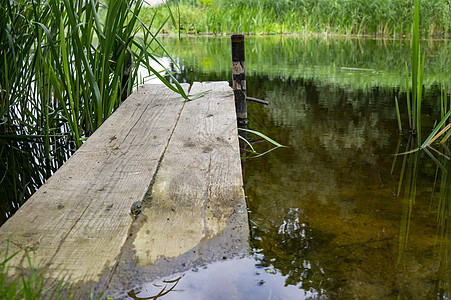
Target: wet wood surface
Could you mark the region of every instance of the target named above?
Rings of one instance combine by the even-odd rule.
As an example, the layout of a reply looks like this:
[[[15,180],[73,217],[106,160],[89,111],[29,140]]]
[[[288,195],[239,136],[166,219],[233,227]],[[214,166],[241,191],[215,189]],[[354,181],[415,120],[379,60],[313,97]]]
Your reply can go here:
[[[213,83],[195,83],[192,88],[192,93],[213,89],[215,93],[209,93],[201,99],[186,103],[164,157],[152,188],[151,198],[143,213],[149,222],[144,222],[134,243],[139,265],[147,265],[153,263],[160,257],[175,257],[184,253],[198,244],[204,239],[217,235],[226,227],[226,222],[238,204],[239,199],[243,198],[241,169],[235,115],[229,112],[234,111],[233,101],[227,101],[231,91],[228,85],[225,81],[223,84]]]
[[[213,90],[200,99],[188,102],[162,85],[145,85],[132,94],[124,103],[85,143],[0,229],[0,250],[4,252],[8,244],[10,253],[19,249],[28,248],[34,265],[40,267],[49,279],[71,279],[74,284],[86,284],[76,292],[78,296],[95,288],[97,292],[105,289],[116,271],[126,243],[130,238],[133,224],[141,229],[133,237],[133,251],[136,255],[136,263],[142,266],[152,264],[162,257],[168,258],[182,255],[201,241],[215,236],[225,228],[228,218],[237,213],[236,205],[245,206],[240,161],[233,93],[227,82],[211,83],[194,83],[190,93]],[[130,215],[131,204],[142,200],[143,210],[137,220]],[[21,251],[10,263],[27,267],[26,257]],[[240,222],[247,223],[247,218],[241,217]]]

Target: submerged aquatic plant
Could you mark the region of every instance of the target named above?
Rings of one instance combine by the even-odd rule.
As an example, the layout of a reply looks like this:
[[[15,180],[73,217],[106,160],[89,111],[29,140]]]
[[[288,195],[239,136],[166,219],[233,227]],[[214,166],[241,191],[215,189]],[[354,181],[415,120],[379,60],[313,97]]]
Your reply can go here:
[[[451,248],[449,243],[451,239],[451,178],[448,171],[451,166],[451,161],[444,156],[434,157],[426,148],[424,152],[417,151],[403,156],[399,177],[397,196],[402,200],[402,211],[400,227],[398,255],[398,263],[405,263],[409,259],[407,254],[410,248],[409,243],[412,242],[410,235],[419,233],[413,228],[424,225],[418,222],[418,213],[415,208],[417,197],[421,197],[419,192],[418,183],[421,168],[430,157],[436,163],[435,178],[431,193],[431,200],[429,206],[436,216],[436,228],[435,243],[433,251],[436,255],[436,281],[435,286],[436,294],[438,299],[446,299],[445,295],[451,291],[451,279],[449,276]],[[416,147],[413,136],[409,136],[405,151]],[[393,172],[397,157],[395,155],[392,171]],[[422,155],[425,153],[429,155]]]
[[[279,148],[281,148],[288,147],[279,143],[262,133],[257,131],[239,127],[238,130],[239,132],[242,131],[239,135],[239,139],[243,141],[241,148],[246,151],[250,153],[251,154],[245,158],[256,158],[262,156]],[[261,138],[261,140],[255,142],[266,141],[273,145],[273,147],[261,153],[255,150],[255,149],[252,144],[252,141],[248,140],[247,133],[250,133],[257,136]],[[248,145],[249,149],[246,149]]]
[[[398,261],[400,261],[408,243],[410,228],[410,222],[416,198],[418,170],[419,152],[410,154],[403,157],[396,197],[400,197],[402,194],[403,200],[403,206],[399,239]],[[414,140],[412,136],[409,136],[405,152],[407,152],[414,147]],[[392,173],[396,162],[396,155],[393,162]],[[398,152],[400,143],[398,143]]]

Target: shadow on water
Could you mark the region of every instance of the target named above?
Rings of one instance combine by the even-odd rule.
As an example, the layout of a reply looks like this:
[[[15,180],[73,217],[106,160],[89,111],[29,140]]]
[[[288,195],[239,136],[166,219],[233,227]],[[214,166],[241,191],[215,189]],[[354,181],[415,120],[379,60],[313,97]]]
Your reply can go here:
[[[39,138],[5,139],[0,139],[0,225],[4,223],[9,217],[13,215],[38,188],[64,163],[73,152],[69,150],[75,148],[60,138],[51,138],[50,150],[51,156],[46,158],[46,147],[43,141]],[[9,136],[12,133],[8,132]]]

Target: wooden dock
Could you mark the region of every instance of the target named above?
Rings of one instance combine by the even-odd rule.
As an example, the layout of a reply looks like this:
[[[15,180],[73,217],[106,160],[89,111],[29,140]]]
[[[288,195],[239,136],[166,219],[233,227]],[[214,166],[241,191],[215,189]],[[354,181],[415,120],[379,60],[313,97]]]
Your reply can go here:
[[[189,269],[200,260],[206,263],[247,253],[248,225],[242,178],[233,91],[226,82],[194,83],[190,90],[191,94],[212,89],[202,98],[187,102],[163,85],[144,85],[132,94],[123,104],[83,145],[0,229],[0,249],[3,253],[9,244],[9,253],[22,248],[29,248],[33,265],[41,267],[49,282],[64,278],[72,281],[75,298],[83,298],[92,293],[105,292],[104,296],[122,294],[144,282]],[[28,267],[26,256],[23,251],[11,261],[11,265]],[[130,214],[133,207],[136,215]]]

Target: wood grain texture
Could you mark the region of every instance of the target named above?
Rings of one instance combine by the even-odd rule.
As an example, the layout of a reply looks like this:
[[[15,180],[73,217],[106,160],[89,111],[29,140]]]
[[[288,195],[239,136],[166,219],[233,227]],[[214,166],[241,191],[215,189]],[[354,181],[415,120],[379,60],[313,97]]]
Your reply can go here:
[[[172,271],[178,266],[188,267],[200,258],[205,262],[241,254],[247,251],[248,226],[243,187],[235,107],[232,90],[226,82],[209,83],[193,83],[190,93],[213,90],[201,98],[188,102],[162,85],[146,85],[130,96],[124,103],[86,142],[0,229],[0,253],[5,249],[9,238],[11,251],[25,247],[33,249],[34,264],[43,267],[49,279],[75,279],[75,298],[84,298],[94,287],[98,293],[108,288],[113,293],[119,293],[141,280]],[[137,201],[142,201],[144,209],[140,217],[134,221],[130,215],[130,206]],[[27,266],[24,255],[15,257],[11,264]]]
[[[185,104],[175,131],[162,161],[151,192],[151,196],[143,213],[147,220],[142,226],[134,242],[139,265],[143,266],[155,263],[160,258],[171,258],[179,256],[198,245],[201,241],[212,238],[223,231],[231,215],[236,212],[237,205],[245,206],[238,142],[235,109],[232,90],[225,81],[213,83],[194,83],[190,93],[196,93],[212,89],[215,90],[201,98]]]
[[[133,202],[142,200],[157,169],[159,161],[165,150],[184,104],[183,99],[162,85],[148,85],[133,93],[124,103],[87,141],[0,229],[0,246],[5,250],[7,238],[11,239],[10,243],[11,251],[24,247],[30,247],[33,251],[35,264],[43,266],[50,278],[77,278],[83,281],[99,281],[101,274],[113,267],[128,234],[128,230],[133,220],[129,214]],[[17,256],[12,263],[19,266],[24,257]]]

